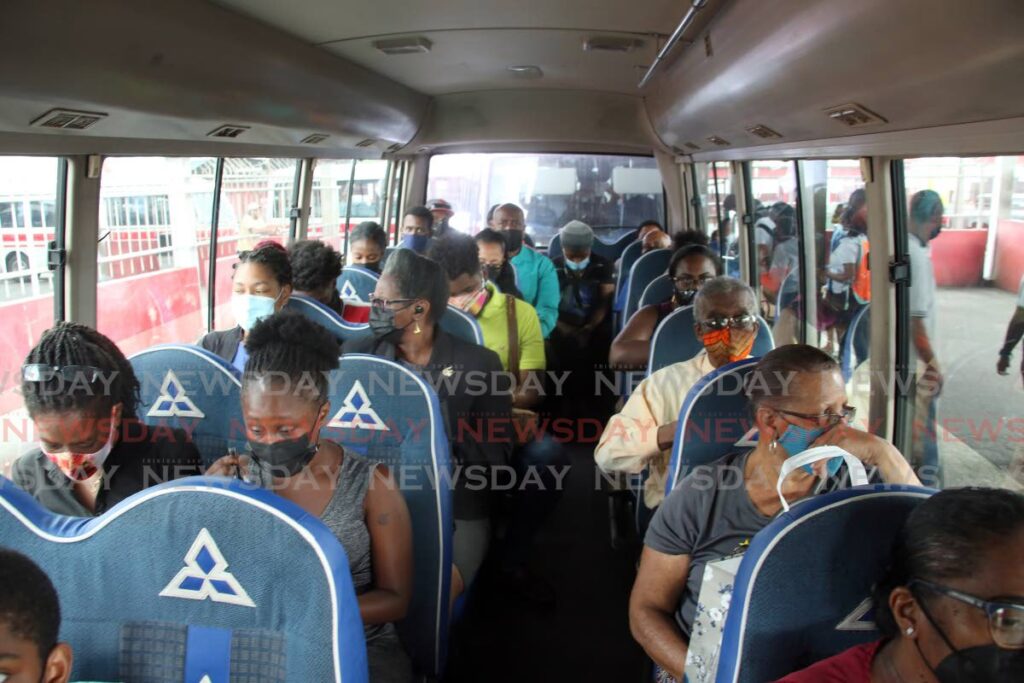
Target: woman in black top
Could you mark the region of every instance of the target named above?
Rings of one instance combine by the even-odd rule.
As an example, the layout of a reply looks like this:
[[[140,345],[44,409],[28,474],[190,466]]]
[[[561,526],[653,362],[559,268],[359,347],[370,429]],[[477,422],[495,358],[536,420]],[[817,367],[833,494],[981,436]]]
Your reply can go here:
[[[200,474],[200,455],[181,429],[151,428],[137,418],[139,383],[129,362],[111,340],[88,326],[71,323],[59,323],[48,331],[30,352],[22,369],[22,394],[41,447],[16,460],[11,479],[55,513],[77,516],[89,516],[101,513],[118,502],[147,487],[181,477]]]
[[[198,345],[230,362],[240,375],[244,370],[248,354],[242,342],[247,330],[251,329],[259,320],[266,318],[283,309],[292,291],[293,273],[287,250],[278,243],[268,240],[256,245],[254,250],[239,252],[239,260],[234,266],[231,306],[237,326],[229,330],[210,332],[199,340]]]
[[[341,315],[343,306],[337,288],[337,280],[342,271],[342,256],[327,243],[317,240],[302,240],[293,244],[289,250],[289,260],[292,268],[294,293],[311,297]]]

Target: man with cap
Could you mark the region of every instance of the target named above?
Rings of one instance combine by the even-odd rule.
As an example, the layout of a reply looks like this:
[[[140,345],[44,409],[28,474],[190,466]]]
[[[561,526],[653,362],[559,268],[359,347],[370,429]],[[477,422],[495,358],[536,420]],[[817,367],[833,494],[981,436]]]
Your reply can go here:
[[[609,314],[614,290],[613,263],[592,251],[594,235],[589,225],[573,219],[560,230],[560,238],[563,255],[553,260],[560,286],[559,318],[552,340],[562,370],[572,371],[567,389],[570,398],[594,398],[594,373],[597,364],[605,363],[611,335]]]
[[[435,237],[442,237],[448,232],[450,219],[454,213],[452,206],[447,200],[438,198],[428,201],[426,205],[434,217],[433,232]]]

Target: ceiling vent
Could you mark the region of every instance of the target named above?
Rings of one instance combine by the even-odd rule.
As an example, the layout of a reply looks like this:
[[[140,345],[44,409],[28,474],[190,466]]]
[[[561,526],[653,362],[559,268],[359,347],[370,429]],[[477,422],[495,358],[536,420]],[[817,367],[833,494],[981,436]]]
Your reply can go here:
[[[355,146],[359,148],[365,148],[372,147],[376,143],[376,139],[365,139],[355,144]]]
[[[57,129],[82,130],[90,127],[108,116],[104,113],[78,111],[65,109],[53,109],[30,123],[34,126]]]
[[[425,53],[429,53],[432,47],[432,41],[425,37],[421,36],[412,36],[400,38],[373,41],[374,48],[387,55],[399,55]]]
[[[850,103],[826,109],[826,113],[830,119],[842,123],[849,127],[858,127],[867,125],[887,123],[887,120],[864,107],[858,104]]]
[[[641,48],[645,45],[644,41],[636,38],[632,38],[616,36],[593,36],[583,41],[583,51],[628,53]]]
[[[759,124],[747,129],[748,132],[757,137],[764,139],[782,138],[783,136],[776,131],[764,125]]]
[[[543,77],[543,72],[540,67],[533,65],[516,65],[507,67],[507,71],[513,74],[514,77],[524,79],[538,79]]]
[[[301,140],[301,144],[307,144],[314,145],[322,143],[330,137],[328,134],[312,134]]]
[[[207,137],[224,138],[234,139],[251,129],[247,126],[230,124],[225,124],[215,129],[207,134]]]
[[[720,146],[728,146],[732,143],[717,135],[712,135],[707,138],[707,140],[715,145]]]
[[[402,149],[403,145],[402,143],[395,143],[386,148],[387,153],[394,153]]]
[[[692,150],[699,150],[700,146],[692,142],[686,142],[685,145],[688,148]]]

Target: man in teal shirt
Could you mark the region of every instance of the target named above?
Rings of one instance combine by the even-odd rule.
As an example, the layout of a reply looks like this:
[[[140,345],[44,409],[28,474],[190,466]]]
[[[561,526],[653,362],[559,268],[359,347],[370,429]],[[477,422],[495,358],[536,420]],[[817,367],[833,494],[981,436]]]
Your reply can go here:
[[[523,240],[526,226],[524,212],[518,205],[508,203],[497,207],[490,222],[492,228],[505,234],[512,265],[516,268],[517,285],[525,301],[535,307],[540,320],[543,337],[547,339],[557,323],[559,311],[560,293],[558,275],[551,260],[546,256],[524,245]]]

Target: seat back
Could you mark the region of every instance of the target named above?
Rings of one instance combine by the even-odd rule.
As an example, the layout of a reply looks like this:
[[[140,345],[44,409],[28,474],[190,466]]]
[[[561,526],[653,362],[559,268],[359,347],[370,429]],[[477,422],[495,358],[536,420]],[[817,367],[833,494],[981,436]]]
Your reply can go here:
[[[451,504],[450,451],[437,394],[421,377],[398,363],[368,355],[350,354],[341,358],[340,366],[330,377],[331,420],[322,432],[324,437],[335,441],[375,462],[387,464],[401,487],[412,518],[415,574],[413,596],[407,616],[398,626],[401,637],[419,673],[439,679],[446,659],[451,566]]]
[[[560,234],[556,233],[552,237],[549,242],[547,249],[547,255],[552,261],[557,258],[563,255],[560,242]]]
[[[849,382],[855,370],[859,364],[867,360],[870,346],[870,304],[862,307],[853,317],[843,337],[840,358],[841,371],[845,381]]]
[[[672,251],[668,249],[655,249],[639,257],[633,265],[628,277],[622,321],[628,321],[631,316],[638,310],[640,298],[648,284],[661,275],[666,274]]]
[[[149,488],[128,498],[97,518],[72,518],[52,514],[9,481],[0,476],[0,535],[5,545],[29,556],[47,573],[58,590],[62,616],[60,639],[70,643],[74,652],[73,680],[166,682],[171,681],[327,681],[361,683],[368,681],[364,634],[344,549],[321,522],[295,505],[271,493],[228,478],[192,477]]]
[[[613,262],[618,260],[628,246],[635,241],[639,232],[638,230],[631,230],[616,239],[612,242],[607,242],[599,238],[595,238],[592,248],[593,252],[596,253]]]
[[[375,272],[358,265],[345,266],[336,283],[340,298],[344,301],[355,301],[368,304],[380,276]]]
[[[182,428],[195,444],[207,465],[226,454],[230,447],[242,453],[247,445],[241,408],[239,376],[234,367],[216,355],[197,346],[176,344],[165,344],[143,350],[128,359],[140,383],[139,417],[148,425]]]
[[[716,683],[760,683],[777,679],[854,646],[877,639],[871,595],[873,584],[884,574],[895,538],[908,514],[935,491],[916,487],[879,485],[842,490],[808,499],[782,514],[754,537],[743,559],[733,587],[731,603],[725,623]]]
[[[323,327],[327,330],[341,343],[369,337],[372,333],[368,324],[357,324],[348,322],[333,310],[316,300],[303,295],[292,294],[285,305],[286,310],[295,311]]]
[[[651,341],[647,374],[651,374],[674,363],[691,359],[703,350],[703,344],[694,331],[694,311],[692,305],[676,309],[663,320],[656,329]],[[751,356],[760,356],[775,348],[771,328],[765,320],[758,315],[759,329],[751,352]]]
[[[478,322],[473,316],[458,308],[449,305],[438,323],[441,329],[450,334],[463,340],[480,345],[484,344],[482,331]]]
[[[628,281],[629,274],[633,265],[642,254],[642,242],[635,240],[631,243],[626,245],[621,255],[616,283],[615,296],[617,302],[620,291],[624,289]]]
[[[649,305],[659,304],[669,300],[673,294],[673,285],[671,280],[667,274],[663,274],[651,281],[644,290],[638,303],[638,310]]]
[[[706,376],[691,388],[684,400],[679,415],[666,481],[666,496],[694,467],[715,461],[732,451],[753,426],[749,403],[743,390],[743,381],[760,359],[753,357],[722,366]]]

